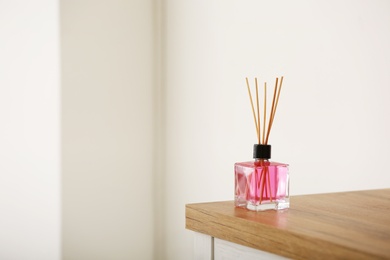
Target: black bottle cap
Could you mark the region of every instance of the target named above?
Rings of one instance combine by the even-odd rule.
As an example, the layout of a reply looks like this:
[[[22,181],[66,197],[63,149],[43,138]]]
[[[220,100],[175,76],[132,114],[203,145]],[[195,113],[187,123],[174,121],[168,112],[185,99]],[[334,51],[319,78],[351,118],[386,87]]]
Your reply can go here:
[[[255,144],[254,143],[253,152],[253,158],[256,159],[270,159],[271,157],[271,145]]]

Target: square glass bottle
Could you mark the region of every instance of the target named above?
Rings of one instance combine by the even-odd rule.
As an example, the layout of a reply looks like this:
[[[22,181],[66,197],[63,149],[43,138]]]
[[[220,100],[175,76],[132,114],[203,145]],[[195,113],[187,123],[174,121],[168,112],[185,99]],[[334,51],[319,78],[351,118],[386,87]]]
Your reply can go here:
[[[289,173],[288,164],[273,162],[269,161],[271,153],[271,145],[255,144],[253,153],[254,161],[235,163],[235,207],[243,207],[255,211],[260,211],[273,209],[277,210],[289,208]]]

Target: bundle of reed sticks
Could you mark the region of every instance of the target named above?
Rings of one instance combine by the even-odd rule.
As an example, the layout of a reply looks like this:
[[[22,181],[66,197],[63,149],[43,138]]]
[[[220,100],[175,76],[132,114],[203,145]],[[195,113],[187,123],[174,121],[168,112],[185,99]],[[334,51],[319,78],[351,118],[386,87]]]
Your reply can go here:
[[[264,81],[264,94],[263,115],[262,126],[261,123],[261,117],[259,101],[259,92],[258,81],[255,77],[256,97],[256,112],[254,105],[249,83],[248,78],[246,78],[246,82],[252,110],[256,131],[258,144],[263,145],[268,145],[268,141],[274,120],[278,104],[283,81],[283,75],[280,80],[277,77],[276,80],[273,95],[271,108],[269,114],[268,121],[267,125],[267,85]],[[262,167],[260,177],[259,179],[255,170],[255,188],[256,186],[255,195],[255,199],[259,201],[260,205],[263,202],[264,196],[272,202],[273,201],[272,190],[270,183],[270,173],[268,168],[268,164],[264,158],[259,158],[261,159],[255,163],[261,167]],[[258,193],[257,188],[260,192]]]
[[[254,106],[248,78],[246,78],[246,82],[249,96],[251,104],[254,121],[256,129],[257,138],[258,144],[268,144],[269,137],[274,120],[279,100],[281,90],[283,81],[283,75],[280,80],[277,77],[276,80],[273,95],[272,103],[268,121],[267,125],[267,84],[268,83],[264,82],[264,93],[263,116],[263,124],[261,127],[261,118],[259,100],[259,92],[258,81],[255,77],[256,99],[256,112]]]

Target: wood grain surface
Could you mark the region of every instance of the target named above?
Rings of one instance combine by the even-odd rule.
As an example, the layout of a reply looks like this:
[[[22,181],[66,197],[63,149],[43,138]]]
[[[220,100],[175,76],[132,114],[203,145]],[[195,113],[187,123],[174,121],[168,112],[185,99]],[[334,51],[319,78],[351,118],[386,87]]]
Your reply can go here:
[[[190,204],[186,205],[186,228],[198,232],[235,243],[273,253],[295,259],[390,259],[390,189],[379,190],[359,191],[310,195],[294,196],[290,198],[290,209],[279,211],[271,211],[255,212],[240,208],[235,208],[233,201]]]

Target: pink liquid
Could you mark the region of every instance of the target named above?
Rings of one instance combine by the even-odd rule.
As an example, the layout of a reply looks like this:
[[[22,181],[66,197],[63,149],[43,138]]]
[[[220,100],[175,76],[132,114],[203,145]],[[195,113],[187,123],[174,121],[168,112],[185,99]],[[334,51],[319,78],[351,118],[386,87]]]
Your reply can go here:
[[[280,163],[265,161],[253,161],[251,162],[243,162],[235,164],[235,205],[239,207],[245,207],[252,210],[283,209],[289,207],[289,180],[288,165]]]

